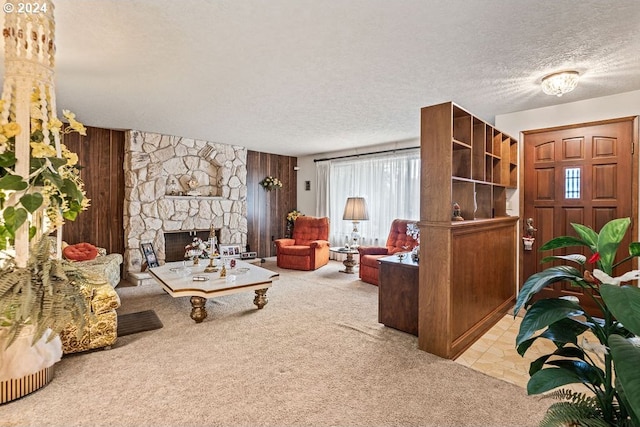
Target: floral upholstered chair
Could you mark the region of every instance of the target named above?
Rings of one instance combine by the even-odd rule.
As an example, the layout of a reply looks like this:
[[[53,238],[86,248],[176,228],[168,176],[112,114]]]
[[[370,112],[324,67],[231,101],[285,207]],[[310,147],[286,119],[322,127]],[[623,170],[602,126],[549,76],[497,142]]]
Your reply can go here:
[[[329,218],[325,217],[320,218],[307,216],[299,216],[296,220],[292,238],[279,239],[275,240],[277,260],[277,266],[281,268],[303,270],[315,270],[327,264],[329,260]]]
[[[86,299],[90,311],[84,320],[84,325],[71,323],[60,334],[64,354],[73,353],[111,346],[117,339],[117,314],[116,309],[120,307],[120,298],[114,288],[120,283],[120,267],[123,261],[123,256],[117,253],[107,254],[105,248],[96,248],[97,256],[90,259],[73,261],[74,265],[83,272],[87,280],[86,284],[82,285],[81,291]],[[70,245],[81,251],[87,251],[86,246],[92,246],[85,244]],[[63,252],[67,258],[69,251],[67,245]],[[77,329],[83,327],[79,339]]]
[[[106,280],[98,278],[97,282],[85,284],[80,290],[88,301],[90,309],[89,315],[85,319],[85,323],[79,339],[78,336],[78,328],[82,326],[71,322],[60,334],[64,354],[73,353],[111,346],[117,339],[117,314],[116,310],[120,305],[120,298],[114,289]]]
[[[407,234],[407,224],[416,222],[415,220],[395,219],[392,222],[391,227],[385,247],[363,246],[359,246],[358,249],[360,257],[360,263],[359,276],[362,281],[378,286],[379,282],[378,278],[379,268],[378,260],[383,257],[400,252],[410,252],[418,243],[414,238]]]

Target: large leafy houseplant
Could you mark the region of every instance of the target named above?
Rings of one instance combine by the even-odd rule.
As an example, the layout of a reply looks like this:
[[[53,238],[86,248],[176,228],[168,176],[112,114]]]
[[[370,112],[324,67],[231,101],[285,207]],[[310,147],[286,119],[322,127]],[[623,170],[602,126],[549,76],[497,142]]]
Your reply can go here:
[[[78,325],[78,335],[83,330],[86,317],[90,314],[87,300],[80,289],[88,282],[83,273],[72,263],[65,260],[51,258],[50,240],[46,235],[34,240],[26,267],[18,267],[11,259],[0,266],[0,326],[6,329],[6,334],[0,335],[0,351],[9,347],[24,328],[30,325],[34,327],[32,344],[40,340],[47,330],[52,330],[47,339],[54,339],[70,322]]]
[[[548,393],[561,400],[551,405],[540,425],[595,426],[640,426],[640,288],[626,283],[640,279],[640,270],[631,270],[619,277],[612,277],[614,269],[640,255],[640,242],[632,242],[622,259],[616,259],[618,249],[631,223],[629,218],[611,220],[598,233],[582,224],[571,224],[578,236],[563,236],[552,239],[541,247],[541,251],[580,246],[586,247],[592,253],[589,258],[582,254],[545,257],[541,262],[559,261],[568,262],[572,265],[556,265],[534,274],[526,280],[518,296],[514,310],[514,316],[525,306],[527,310],[521,323],[516,343],[518,353],[523,356],[537,339],[550,339],[557,347],[553,353],[542,356],[530,364],[530,378],[527,385],[528,394]],[[585,294],[591,296],[603,313],[603,318],[595,317],[583,309],[578,302],[570,298],[541,299],[531,303],[532,297],[546,286],[563,280],[585,290]],[[588,393],[562,388],[569,384],[582,384],[588,389]],[[589,331],[596,337],[598,343],[590,342],[583,335]]]

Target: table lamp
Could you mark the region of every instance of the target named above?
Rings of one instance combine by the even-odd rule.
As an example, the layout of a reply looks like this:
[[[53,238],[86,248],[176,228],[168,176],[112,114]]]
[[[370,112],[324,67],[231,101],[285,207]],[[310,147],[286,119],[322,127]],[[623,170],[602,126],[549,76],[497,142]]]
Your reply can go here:
[[[362,197],[349,197],[346,203],[343,216],[343,220],[349,220],[353,222],[352,239],[353,242],[352,247],[357,247],[358,245],[359,234],[357,226],[360,221],[369,219],[367,205],[365,199]]]

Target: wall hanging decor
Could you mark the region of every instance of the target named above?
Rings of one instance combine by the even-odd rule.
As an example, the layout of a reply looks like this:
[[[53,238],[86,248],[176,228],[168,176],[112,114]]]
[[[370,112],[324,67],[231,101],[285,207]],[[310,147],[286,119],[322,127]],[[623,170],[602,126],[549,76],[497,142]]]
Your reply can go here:
[[[266,176],[261,182],[260,180],[260,184],[266,191],[270,191],[278,189],[283,187],[283,183],[277,178],[270,176]]]

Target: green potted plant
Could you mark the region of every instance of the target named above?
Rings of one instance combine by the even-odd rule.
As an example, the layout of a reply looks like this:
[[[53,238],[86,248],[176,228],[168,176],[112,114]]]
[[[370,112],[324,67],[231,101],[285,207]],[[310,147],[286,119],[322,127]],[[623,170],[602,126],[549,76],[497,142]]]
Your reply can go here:
[[[556,265],[534,274],[526,280],[518,296],[514,309],[514,316],[523,308],[527,308],[516,339],[517,352],[523,356],[537,339],[549,339],[555,344],[556,350],[552,353],[542,356],[530,364],[530,378],[527,385],[528,394],[548,394],[560,400],[550,406],[541,424],[553,426],[640,426],[640,288],[626,283],[640,279],[640,270],[631,270],[619,277],[612,277],[614,269],[640,255],[640,242],[633,242],[622,259],[616,259],[618,248],[631,223],[629,218],[611,220],[598,233],[582,224],[571,224],[578,236],[563,236],[552,239],[541,247],[541,251],[580,246],[586,247],[592,253],[589,258],[581,254],[545,257],[541,262],[560,261],[567,262],[572,265]],[[531,304],[532,297],[546,286],[565,280],[575,286],[585,289],[602,311],[604,317],[598,318],[587,312],[572,298],[539,299]],[[570,384],[583,384],[589,392],[581,392],[561,387]],[[590,342],[583,337],[589,330],[599,343]]]
[[[86,128],[67,110],[62,111],[69,124],[65,127],[52,111],[43,112],[41,105],[50,105],[50,93],[35,86],[30,92],[29,126],[20,126],[15,112],[17,107],[5,100],[15,98],[5,94],[0,102],[0,236],[0,386],[7,391],[0,399],[0,404],[22,396],[46,384],[52,377],[52,367],[62,357],[62,344],[57,334],[72,322],[79,326],[78,333],[82,330],[88,311],[87,303],[80,289],[86,280],[72,264],[56,258],[49,249],[50,241],[48,234],[60,228],[65,220],[72,221],[89,206],[80,174],[77,154],[70,151],[61,141],[64,135],[74,131],[86,136]],[[21,137],[27,132],[28,151],[23,150],[25,142]],[[30,387],[17,387],[21,380]],[[20,165],[28,165],[26,172],[22,169]]]
[[[49,237],[43,236],[32,244],[32,248],[26,267],[19,267],[10,259],[5,261],[0,267],[0,325],[4,330],[0,337],[0,350],[5,350],[12,345],[23,329],[29,326],[33,326],[32,345],[40,340],[48,330],[47,339],[50,341],[72,322],[78,324],[78,331],[82,331],[89,308],[79,288],[87,283],[83,274],[71,262],[51,257]]]

